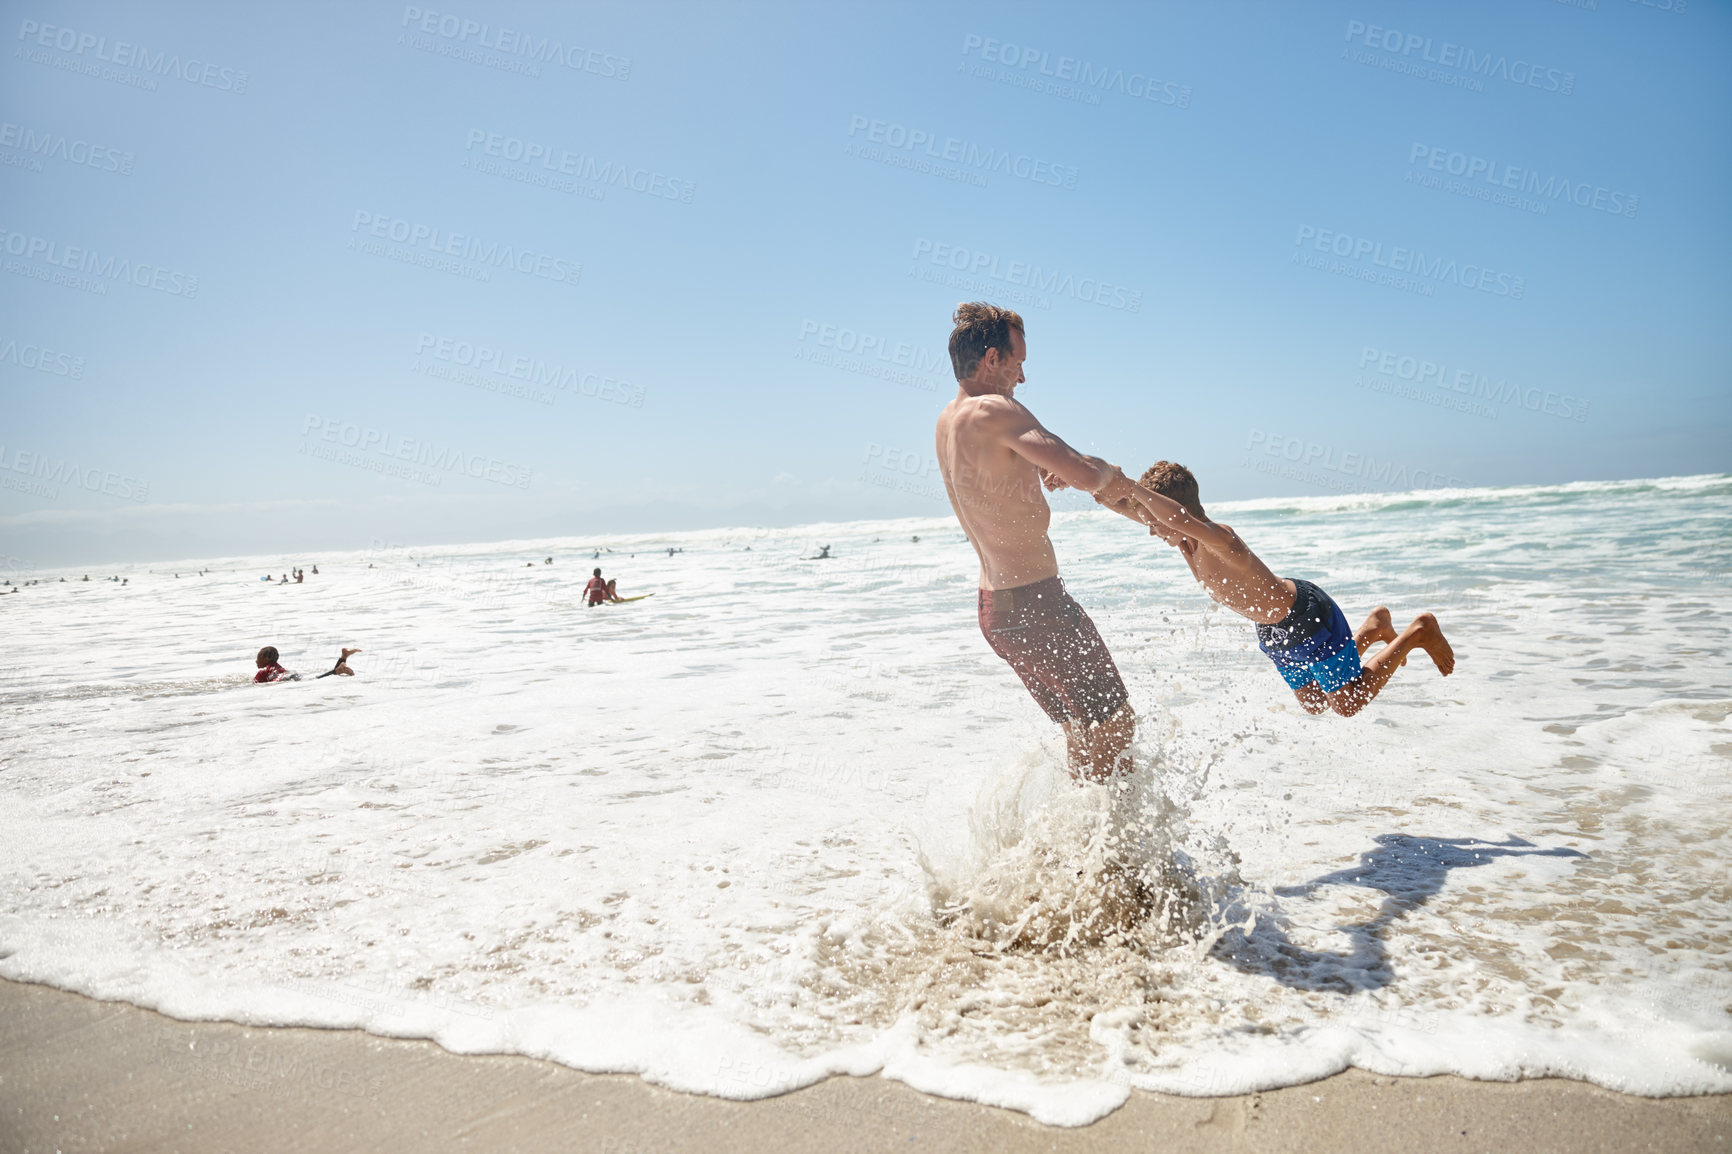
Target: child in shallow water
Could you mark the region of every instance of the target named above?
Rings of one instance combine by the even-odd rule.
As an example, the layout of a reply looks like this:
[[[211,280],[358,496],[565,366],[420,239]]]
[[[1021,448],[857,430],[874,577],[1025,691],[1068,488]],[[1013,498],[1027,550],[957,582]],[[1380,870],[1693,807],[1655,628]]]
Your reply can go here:
[[[265,646],[256,655],[257,672],[252,680],[257,683],[266,683],[280,681],[296,681],[301,679],[299,674],[292,672],[281,666],[279,653],[275,646]],[[355,671],[347,665],[348,657],[360,652],[360,648],[343,648],[337,662],[331,670],[318,675],[313,679],[321,679],[332,675],[353,676]]]
[[[1444,677],[1454,672],[1454,653],[1431,612],[1423,613],[1397,635],[1388,608],[1378,606],[1356,631],[1350,631],[1342,610],[1328,594],[1308,580],[1277,578],[1230,527],[1212,521],[1204,513],[1195,476],[1184,466],[1161,460],[1145,473],[1130,498],[1108,507],[1149,527],[1151,534],[1178,548],[1197,579],[1217,602],[1255,623],[1259,644],[1309,713],[1331,711],[1350,717],[1371,702],[1415,647],[1425,650]],[[1361,656],[1376,641],[1385,646],[1362,666]]]

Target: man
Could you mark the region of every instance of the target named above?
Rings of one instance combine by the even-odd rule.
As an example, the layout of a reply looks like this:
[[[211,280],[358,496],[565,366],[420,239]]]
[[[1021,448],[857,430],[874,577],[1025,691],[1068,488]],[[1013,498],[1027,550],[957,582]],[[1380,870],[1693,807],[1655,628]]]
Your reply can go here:
[[[1065,727],[1072,776],[1103,783],[1112,776],[1134,733],[1135,718],[1114,662],[1088,616],[1065,591],[1048,534],[1050,512],[1042,488],[1075,487],[1109,504],[1129,496],[1133,485],[1115,465],[1078,453],[1049,431],[1013,395],[1023,376],[1026,347],[1022,318],[1014,311],[972,301],[958,306],[948,347],[960,389],[937,420],[937,459],[954,512],[980,559],[978,618],[987,643],[1010,665],[1049,718]]]

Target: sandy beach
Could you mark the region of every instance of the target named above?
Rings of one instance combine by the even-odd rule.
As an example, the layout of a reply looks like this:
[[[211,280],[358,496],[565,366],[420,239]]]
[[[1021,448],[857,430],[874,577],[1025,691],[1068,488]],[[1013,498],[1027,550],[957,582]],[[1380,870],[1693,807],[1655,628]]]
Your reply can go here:
[[[431,1043],[378,1038],[358,1031],[244,1027],[226,1023],[186,1023],[121,1003],[102,1002],[40,986],[0,981],[0,1150],[25,1154],[65,1151],[440,1151],[749,1152],[766,1150],[1131,1151],[1312,1151],[1432,1154],[1437,1151],[1608,1152],[1654,1151],[1669,1154],[1732,1149],[1732,1096],[1646,1099],[1552,1078],[1503,1085],[1450,1077],[1402,1079],[1352,1072],[1307,1085],[1243,1096],[1193,1100],[1136,1091],[1124,1107],[1091,1126],[1071,1129],[1044,1127],[1019,1113],[926,1096],[885,1078],[837,1078],[777,1098],[745,1103],[669,1092],[632,1077],[586,1075],[553,1063],[509,1056],[468,1057],[450,1054]]]

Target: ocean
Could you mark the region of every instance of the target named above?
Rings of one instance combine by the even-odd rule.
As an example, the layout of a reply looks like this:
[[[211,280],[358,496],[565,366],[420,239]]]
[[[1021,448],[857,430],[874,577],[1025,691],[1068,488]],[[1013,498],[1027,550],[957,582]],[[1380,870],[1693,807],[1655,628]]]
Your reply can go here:
[[[924,1090],[1077,1126],[1111,1112],[1135,1088],[1206,1097],[1297,1084],[1351,1067],[1398,1076],[1568,1077],[1643,1096],[1732,1091],[1732,477],[1708,477],[1245,502],[1212,508],[1280,573],[1318,581],[1356,623],[1374,606],[1437,614],[1459,660],[1447,681],[1420,651],[1357,719],[1306,716],[1237,617],[1213,608],[1172,550],[1097,510],[1055,514],[1052,533],[1066,581],[1111,646],[1141,719],[1133,774],[1112,788],[1072,784],[1059,735],[977,632],[974,555],[951,517],[183,562],[47,572],[0,602],[0,974],[199,1020],[357,1028],[472,1053],[518,1053],[726,1098],[761,1098],[839,1074],[883,1074]],[[253,685],[253,653],[267,643],[309,677],[354,645],[356,677]],[[644,601],[587,610],[578,593],[595,564]],[[304,585],[264,582],[294,565],[310,570]]]

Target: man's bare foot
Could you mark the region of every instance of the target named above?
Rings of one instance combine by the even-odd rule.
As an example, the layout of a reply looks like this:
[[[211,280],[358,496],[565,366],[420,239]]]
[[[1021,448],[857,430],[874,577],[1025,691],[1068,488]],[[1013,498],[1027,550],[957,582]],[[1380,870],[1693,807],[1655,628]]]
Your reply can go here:
[[[342,648],[340,662],[346,662],[349,656],[363,651],[359,648]]]
[[[1448,677],[1453,671],[1455,662],[1454,651],[1445,638],[1434,615],[1428,612],[1416,617],[1411,628],[1418,627],[1414,645],[1423,649],[1431,656],[1441,675]]]

